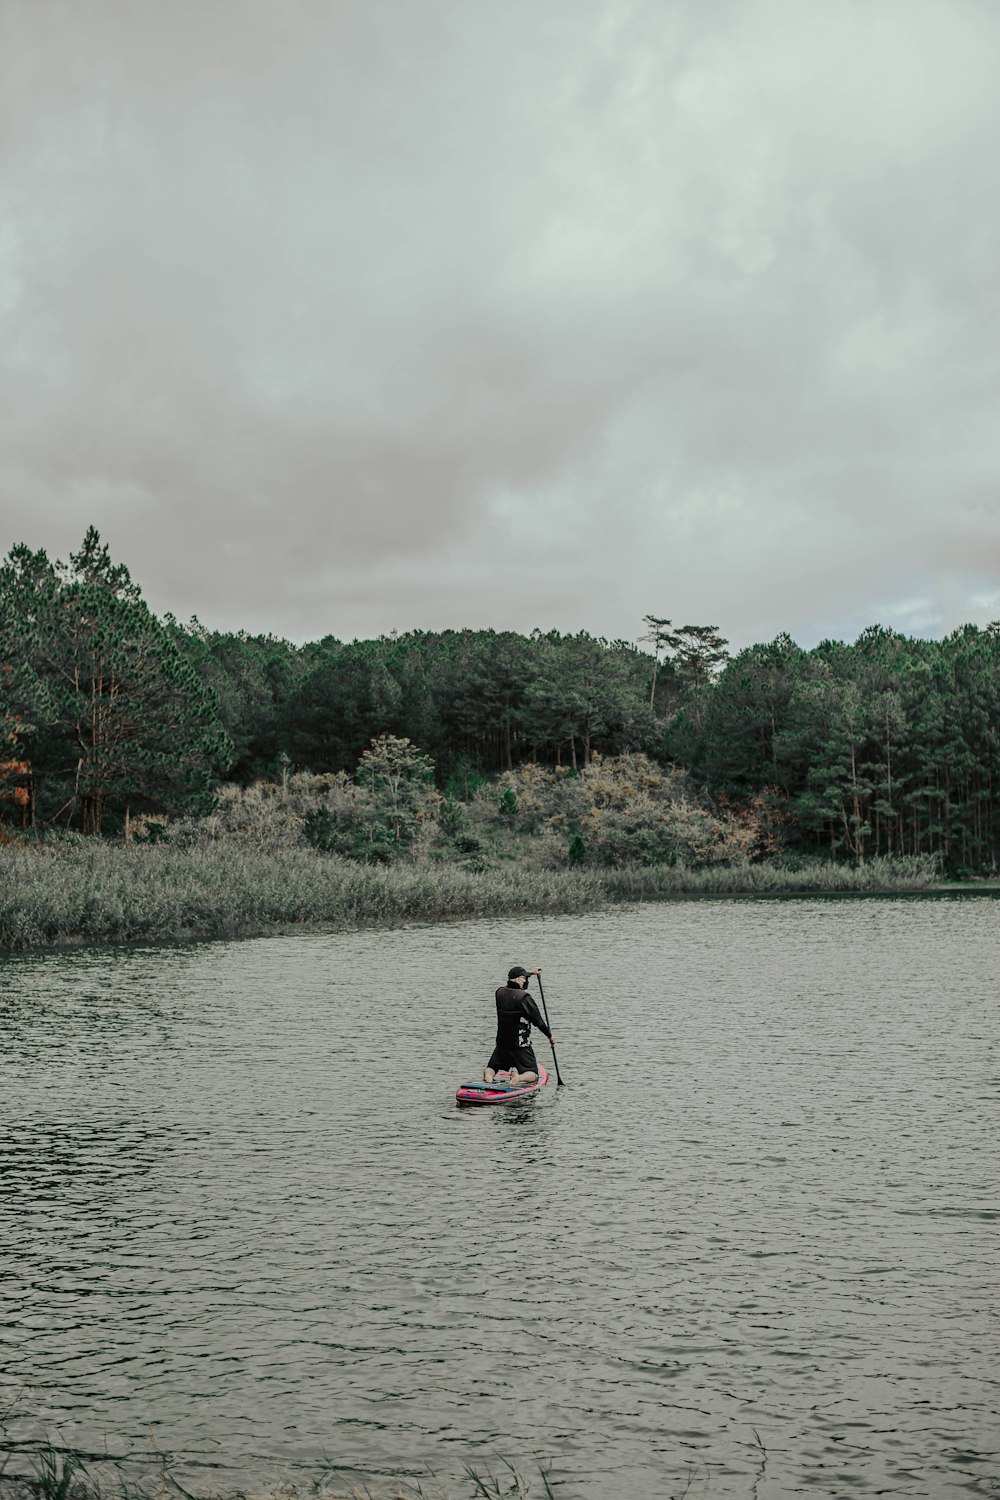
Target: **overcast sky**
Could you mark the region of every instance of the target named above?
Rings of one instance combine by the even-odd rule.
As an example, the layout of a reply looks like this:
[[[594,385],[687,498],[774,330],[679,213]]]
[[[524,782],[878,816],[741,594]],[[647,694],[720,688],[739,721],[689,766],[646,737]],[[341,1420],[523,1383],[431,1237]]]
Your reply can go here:
[[[719,627],[737,645],[788,630],[805,645],[876,621],[927,636],[1000,616],[1000,6],[993,0],[0,0],[0,551],[21,540],[64,558],[93,522],[160,612],[300,639],[446,627],[560,628],[634,640],[645,612]]]

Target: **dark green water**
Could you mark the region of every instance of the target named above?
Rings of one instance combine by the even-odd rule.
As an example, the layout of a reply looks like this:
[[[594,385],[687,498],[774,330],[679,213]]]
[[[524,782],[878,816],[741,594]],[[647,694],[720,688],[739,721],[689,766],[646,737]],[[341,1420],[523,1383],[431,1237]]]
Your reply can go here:
[[[997,1315],[998,903],[961,900],[733,901],[649,905],[608,915],[7,960],[3,967],[0,1080],[0,1402],[15,1405],[6,1438],[17,1450],[40,1437],[150,1463],[151,1433],[196,1485],[224,1490],[310,1476],[325,1458],[367,1475],[462,1476],[464,1462],[548,1460],[565,1498],[694,1496],[995,1495],[1000,1484],[1000,1344]],[[505,1111],[457,1111],[453,1089],[490,1051],[493,989],[511,962],[542,963],[567,1087]]]

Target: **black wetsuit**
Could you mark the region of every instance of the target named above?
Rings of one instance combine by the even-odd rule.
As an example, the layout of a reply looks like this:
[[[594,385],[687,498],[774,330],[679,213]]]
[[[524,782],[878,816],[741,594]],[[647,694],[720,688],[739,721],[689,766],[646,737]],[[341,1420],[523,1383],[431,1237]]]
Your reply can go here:
[[[487,1065],[490,1069],[497,1071],[515,1068],[520,1072],[538,1072],[538,1065],[530,1041],[531,1026],[535,1026],[550,1038],[551,1033],[533,998],[523,987],[505,986],[495,991],[498,1020],[496,1045]]]

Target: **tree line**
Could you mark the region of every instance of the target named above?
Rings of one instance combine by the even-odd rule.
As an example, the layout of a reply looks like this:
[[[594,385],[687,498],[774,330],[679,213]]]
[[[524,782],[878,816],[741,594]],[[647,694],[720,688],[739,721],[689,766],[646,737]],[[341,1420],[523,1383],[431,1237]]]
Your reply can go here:
[[[715,794],[742,800],[753,792],[765,793],[790,825],[789,836],[799,846],[825,846],[862,864],[870,855],[935,854],[947,871],[972,873],[996,869],[1000,827],[997,798],[1000,763],[1000,622],[981,628],[967,624],[939,640],[914,639],[875,625],[864,631],[853,645],[827,640],[805,651],[785,635],[739,652],[697,701],[681,709],[669,726],[668,745]]]
[[[717,807],[767,809],[777,840],[805,854],[822,851],[861,864],[872,855],[935,854],[951,871],[995,870],[1000,833],[996,786],[1000,719],[1000,625],[965,627],[935,642],[872,627],[851,644],[828,640],[807,651],[786,636],[731,654],[717,628],[647,615],[639,645],[578,632],[416,631],[347,643],[330,636],[300,646],[269,635],[214,631],[151,613],[130,575],[91,529],[65,564],[18,544],[0,566],[0,809],[6,823],[113,833],[142,812],[195,813],[209,810],[221,784],[280,779],[291,771],[354,772],[374,740],[389,735],[418,746],[449,799],[467,798],[486,780],[531,763],[580,773],[598,757],[642,753],[662,766],[682,766]]]

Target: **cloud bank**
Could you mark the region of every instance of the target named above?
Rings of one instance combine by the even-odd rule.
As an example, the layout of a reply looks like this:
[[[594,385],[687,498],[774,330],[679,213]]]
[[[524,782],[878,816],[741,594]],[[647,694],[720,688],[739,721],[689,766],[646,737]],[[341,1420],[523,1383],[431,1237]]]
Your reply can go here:
[[[719,624],[731,640],[852,633],[874,620],[924,634],[1000,615],[997,267],[1000,262],[1000,15],[986,0],[714,0],[486,0],[228,0],[125,6],[114,0],[8,0],[0,13],[0,536],[67,553],[93,521],[157,606],[216,625],[310,637],[451,626],[553,627],[635,638],[644,612]]]

